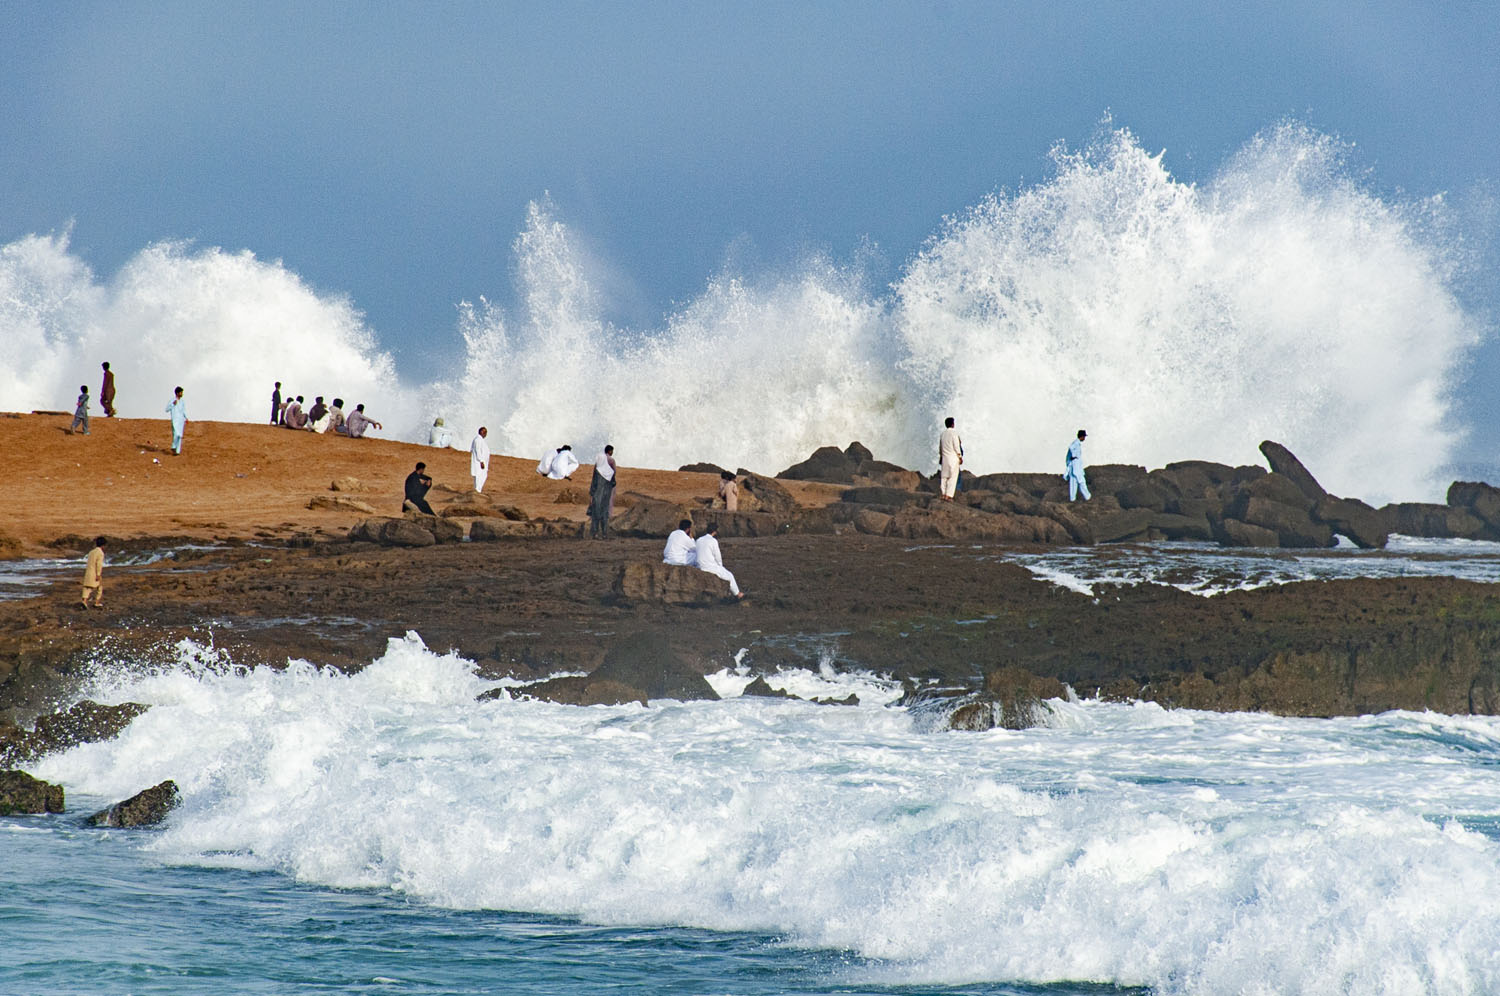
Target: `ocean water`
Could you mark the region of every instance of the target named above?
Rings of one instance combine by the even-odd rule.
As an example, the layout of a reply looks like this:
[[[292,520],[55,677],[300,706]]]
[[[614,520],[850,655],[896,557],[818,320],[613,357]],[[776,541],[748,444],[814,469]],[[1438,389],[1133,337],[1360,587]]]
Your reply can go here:
[[[514,267],[459,303],[453,328],[424,330],[423,348],[446,373],[427,384],[404,373],[352,299],[313,288],[282,263],[243,249],[175,243],[148,245],[115,274],[95,274],[62,233],[31,235],[0,247],[0,333],[9,361],[0,368],[0,409],[68,408],[81,381],[96,385],[101,358],[113,362],[123,415],[157,418],[174,385],[185,385],[191,418],[254,421],[265,419],[273,380],[289,392],[365,402],[393,439],[423,440],[434,417],[445,416],[459,445],[483,423],[497,452],[535,456],[566,441],[582,452],[611,440],[626,465],[669,467],[700,460],[776,473],[823,445],[861,440],[883,459],[931,472],[936,428],[945,414],[957,417],[972,471],[1053,470],[1079,425],[1089,428],[1089,462],[1158,465],[1191,457],[1249,464],[1266,437],[1287,443],[1332,492],[1379,502],[1439,498],[1469,421],[1450,393],[1491,320],[1462,300],[1474,263],[1461,221],[1443,199],[1390,194],[1348,160],[1346,145],[1304,126],[1285,122],[1254,136],[1199,184],[1178,179],[1168,158],[1112,124],[1084,149],[1056,149],[1051,175],[933,220],[933,234],[888,283],[873,280],[863,258],[782,260],[769,272],[720,271],[648,329],[612,326],[601,273],[630,271],[630,261],[596,262],[562,206],[539,198],[514,242]],[[736,418],[721,417],[726,402],[746,409]]]
[[[786,672],[770,682],[801,694],[860,695],[858,707],[737,696],[751,676],[728,668],[711,679],[726,701],[578,708],[514,699],[475,702],[488,683],[461,657],[434,654],[410,633],[359,674],[339,676],[301,661],[282,671],[238,669],[208,648],[183,643],[178,665],[136,678],[98,677],[94,696],[153,705],[115,741],[78,747],[32,765],[34,774],[68,787],[67,815],[0,820],[0,992],[706,993],[1487,993],[1500,989],[1500,718],[1401,713],[1329,721],[1165,710],[1153,705],[1054,700],[1038,729],[937,734],[894,703],[900,688],[876,675]],[[178,781],[183,802],[160,830],[86,830],[79,817],[168,777]]]

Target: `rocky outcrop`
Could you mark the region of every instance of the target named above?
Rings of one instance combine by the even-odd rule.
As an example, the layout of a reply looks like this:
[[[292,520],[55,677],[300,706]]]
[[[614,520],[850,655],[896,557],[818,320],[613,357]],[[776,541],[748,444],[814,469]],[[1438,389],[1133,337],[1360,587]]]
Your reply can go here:
[[[629,507],[613,516],[609,524],[611,532],[617,536],[664,539],[677,528],[680,520],[692,518],[688,506],[662,500],[636,492],[631,492],[623,496],[629,499]]]
[[[102,811],[94,813],[86,822],[92,826],[127,828],[157,825],[163,821],[168,813],[178,805],[180,796],[175,781],[166,780]]]
[[[714,575],[695,567],[672,565],[660,562],[631,562],[619,567],[612,588],[614,598],[630,603],[658,603],[682,606],[709,606],[732,600],[728,582]]]
[[[583,524],[565,519],[539,519],[522,521],[503,518],[485,518],[474,521],[470,526],[468,534],[470,541],[479,542],[534,537],[570,538],[580,536],[584,528]]]
[[[510,689],[510,694],[574,705],[612,705],[636,702],[645,705],[650,699],[699,700],[717,700],[719,696],[702,676],[702,671],[681,657],[661,633],[634,633],[610,648],[600,666],[588,675],[564,677]],[[507,693],[502,688],[480,695],[481,699],[494,698]]]
[[[330,510],[356,512],[367,515],[374,515],[378,511],[367,502],[341,494],[333,495],[316,495],[308,501],[307,508],[311,510]]]
[[[738,476],[740,512],[760,512],[789,517],[799,509],[797,501],[785,487],[773,479],[742,470]]]
[[[25,772],[14,770],[0,770],[0,816],[27,814],[62,813],[64,809],[64,791],[62,787],[35,778]]]
[[[119,735],[132,720],[149,709],[146,705],[129,702],[111,706],[100,704],[91,700],[83,700],[63,711],[39,716],[30,732],[11,725],[0,730],[0,766],[21,763],[81,744],[109,740]]]
[[[717,524],[720,538],[774,536],[790,531],[791,519],[787,516],[763,512],[727,511],[699,508],[694,508],[690,515],[694,528],[695,535],[699,535],[711,524]]]
[[[384,546],[419,548],[463,540],[465,533],[463,526],[435,515],[431,516],[409,511],[401,518],[386,517],[365,519],[351,528],[348,537],[351,541],[377,543]]]
[[[1289,480],[1309,502],[1316,502],[1329,496],[1327,492],[1289,449],[1277,442],[1266,440],[1261,443],[1259,448],[1271,469],[1272,473],[1280,475]]]
[[[1474,539],[1483,538],[1486,532],[1485,522],[1467,509],[1436,504],[1407,502],[1388,504],[1378,510],[1383,524],[1388,532],[1417,537]]]

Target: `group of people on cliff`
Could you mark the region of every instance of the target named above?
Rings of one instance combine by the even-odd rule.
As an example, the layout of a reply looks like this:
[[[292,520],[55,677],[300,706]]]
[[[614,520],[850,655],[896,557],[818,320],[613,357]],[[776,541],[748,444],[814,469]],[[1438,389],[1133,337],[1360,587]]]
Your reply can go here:
[[[300,395],[292,396],[289,391],[284,398],[279,380],[274,386],[271,398],[270,424],[291,429],[342,435],[352,438],[362,438],[369,429],[383,429],[383,424],[366,414],[364,403],[357,404],[354,410],[345,415],[343,399],[335,397],[331,404],[325,404],[323,396],[315,396],[312,406],[304,410],[304,397]]]

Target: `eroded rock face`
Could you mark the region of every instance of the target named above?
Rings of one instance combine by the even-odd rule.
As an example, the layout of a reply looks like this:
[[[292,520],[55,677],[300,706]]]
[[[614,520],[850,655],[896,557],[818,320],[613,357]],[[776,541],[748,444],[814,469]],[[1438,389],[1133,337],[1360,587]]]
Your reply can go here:
[[[1280,475],[1290,480],[1303,496],[1310,502],[1315,502],[1328,496],[1326,491],[1291,451],[1281,444],[1267,439],[1261,443],[1259,448],[1271,469],[1272,473]]]
[[[326,509],[344,511],[352,511],[368,515],[374,515],[378,511],[371,505],[365,501],[342,494],[316,495],[308,501],[307,506],[310,510]]]
[[[108,706],[89,700],[76,703],[65,711],[39,716],[30,732],[9,725],[0,737],[0,765],[20,763],[80,744],[105,741],[118,736],[133,719],[146,711],[148,706],[137,703],[126,703]]]
[[[128,828],[157,825],[163,821],[168,813],[179,804],[179,791],[174,781],[166,780],[126,800],[90,816],[86,822],[93,826]]]
[[[611,590],[616,598],[632,603],[659,603],[683,606],[705,606],[718,604],[732,599],[728,582],[714,575],[695,567],[646,562],[633,562],[620,566]]]
[[[691,517],[687,506],[661,500],[635,492],[625,494],[630,501],[629,507],[611,518],[609,525],[611,532],[618,536],[664,539],[677,528],[680,521]]]
[[[798,509],[797,501],[785,487],[773,479],[745,471],[739,475],[740,511],[767,513],[790,518]]]
[[[23,814],[63,813],[64,809],[64,792],[62,787],[35,778],[25,772],[14,770],[0,771],[0,816]]]

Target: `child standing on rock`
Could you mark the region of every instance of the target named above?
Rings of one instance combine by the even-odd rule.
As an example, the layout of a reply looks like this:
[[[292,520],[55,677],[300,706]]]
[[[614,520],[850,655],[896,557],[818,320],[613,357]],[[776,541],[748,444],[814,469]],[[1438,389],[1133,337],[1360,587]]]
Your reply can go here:
[[[80,394],[77,400],[73,421],[69,429],[69,434],[73,434],[81,423],[83,434],[90,434],[89,423],[89,397],[87,385],[80,385]]]
[[[90,594],[94,596],[94,608],[102,608],[102,572],[104,568],[104,548],[108,542],[105,537],[100,536],[95,539],[95,544],[87,556],[82,584],[81,603],[83,608],[90,609]]]

